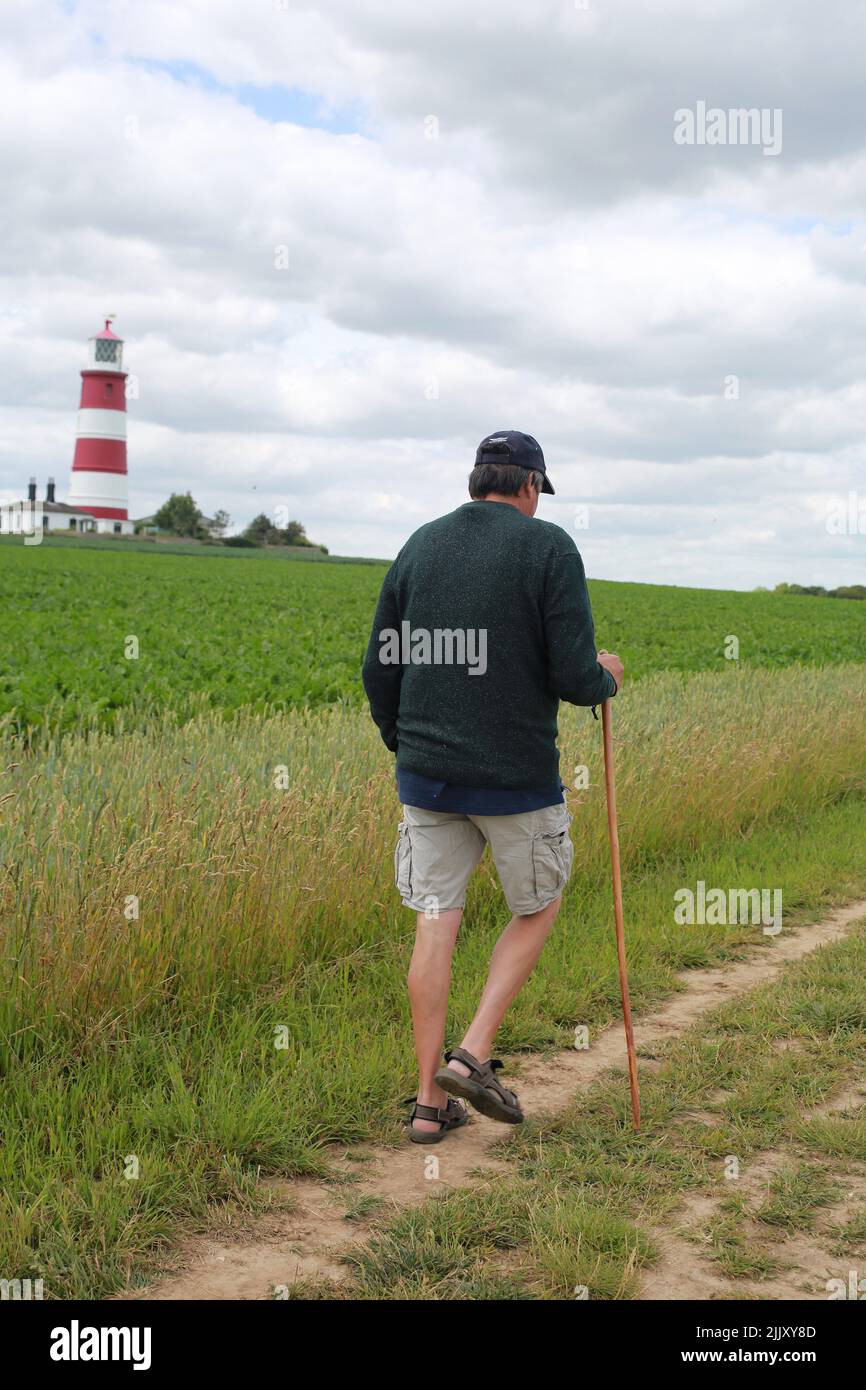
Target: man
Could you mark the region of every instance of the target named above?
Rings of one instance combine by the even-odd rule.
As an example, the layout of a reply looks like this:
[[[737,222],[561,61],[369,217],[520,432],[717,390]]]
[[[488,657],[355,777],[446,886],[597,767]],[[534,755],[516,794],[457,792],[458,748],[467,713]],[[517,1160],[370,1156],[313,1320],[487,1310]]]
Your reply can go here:
[[[524,1117],[517,1097],[496,1079],[502,1063],[491,1057],[495,1032],[532,970],[556,917],[573,858],[556,745],[558,701],[590,707],[614,695],[622,681],[623,666],[616,654],[596,653],[592,616],[582,561],[571,537],[558,526],[535,518],[540,491],[553,495],[541,448],[530,435],[505,430],[482,440],[469,481],[470,502],[417,530],[404,545],[383,581],[362,677],[372,713],[387,747],[396,754],[397,789],[404,808],[395,855],[396,882],[403,904],[417,912],[417,934],[408,980],[420,1081],[408,1133],[415,1143],[436,1143],[468,1119],[464,1100],[492,1119],[518,1124]],[[442,1056],[452,958],[470,876],[488,843],[512,917],[493,952],[480,1004],[459,1047]]]

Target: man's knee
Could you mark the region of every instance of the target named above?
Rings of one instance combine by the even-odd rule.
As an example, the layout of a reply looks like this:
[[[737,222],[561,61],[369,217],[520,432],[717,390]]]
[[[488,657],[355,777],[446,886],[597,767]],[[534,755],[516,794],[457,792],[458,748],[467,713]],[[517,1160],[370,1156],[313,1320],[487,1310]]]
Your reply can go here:
[[[528,925],[550,929],[555,921],[561,906],[562,900],[561,894],[536,912],[520,914],[515,913],[515,917],[520,921]]]
[[[427,971],[438,960],[449,960],[453,952],[463,912],[461,907],[439,913],[433,916],[425,912],[417,912],[415,947],[407,975],[409,986],[422,983]]]

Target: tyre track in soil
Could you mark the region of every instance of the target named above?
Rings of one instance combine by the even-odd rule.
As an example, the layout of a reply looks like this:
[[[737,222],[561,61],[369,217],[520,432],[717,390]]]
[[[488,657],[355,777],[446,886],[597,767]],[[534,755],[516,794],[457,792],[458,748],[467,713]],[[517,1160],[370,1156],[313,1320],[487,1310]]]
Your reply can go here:
[[[827,1299],[829,1279],[847,1279],[850,1266],[858,1264],[854,1251],[842,1256],[832,1254],[832,1225],[848,1220],[856,1206],[866,1203],[866,1164],[840,1159],[839,1196],[827,1207],[817,1211],[813,1230],[763,1230],[754,1216],[745,1218],[739,1227],[745,1236],[775,1260],[778,1268],[764,1279],[725,1277],[712,1260],[708,1229],[723,1199],[730,1196],[732,1184],[718,1194],[696,1193],[687,1195],[672,1217],[674,1228],[651,1228],[649,1232],[661,1251],[661,1260],[641,1277],[640,1299],[669,1301],[698,1299],[783,1300]],[[753,1209],[768,1196],[770,1181],[797,1156],[795,1144],[793,1152],[772,1147],[753,1156],[736,1184],[737,1195],[747,1196]],[[848,1083],[809,1113],[818,1116],[831,1116],[864,1104],[866,1081],[861,1079]]]
[[[292,1203],[291,1210],[268,1213],[235,1230],[229,1225],[179,1239],[172,1254],[172,1269],[145,1287],[120,1293],[116,1298],[134,1301],[272,1299],[276,1288],[312,1277],[343,1281],[348,1273],[339,1257],[346,1250],[366,1242],[367,1232],[344,1218],[347,1200],[370,1195],[383,1201],[377,1214],[424,1202],[433,1184],[425,1177],[425,1161],[432,1152],[438,1159],[438,1182],[451,1189],[471,1183],[473,1170],[508,1171],[509,1165],[496,1150],[504,1127],[473,1113],[472,1121],[441,1145],[429,1148],[406,1143],[395,1149],[360,1146],[368,1161],[352,1161],[350,1148],[338,1144],[326,1150],[334,1174],[356,1177],[350,1188],[313,1180],[264,1179],[278,1198]],[[633,1020],[638,1052],[679,1036],[714,1007],[776,978],[790,964],[844,937],[866,913],[866,898],[837,909],[816,923],[800,926],[762,946],[746,947],[744,960],[709,969],[691,970],[676,976],[683,988],[656,1010]],[[522,1054],[508,1060],[527,1112],[558,1112],[611,1067],[627,1065],[621,1020],[602,1031],[587,1051],[567,1050],[545,1057]],[[644,1287],[643,1298],[730,1297],[737,1284],[710,1275],[700,1255],[687,1241],[671,1238],[666,1249],[670,1287],[661,1269]]]

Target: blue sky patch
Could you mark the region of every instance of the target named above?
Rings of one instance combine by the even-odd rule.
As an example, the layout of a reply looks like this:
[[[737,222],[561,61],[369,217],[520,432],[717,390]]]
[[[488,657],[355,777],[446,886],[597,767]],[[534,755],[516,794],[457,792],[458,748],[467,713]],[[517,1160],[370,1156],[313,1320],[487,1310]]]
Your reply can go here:
[[[232,96],[238,103],[252,110],[260,117],[272,123],[284,122],[337,134],[366,133],[363,109],[359,102],[332,107],[318,94],[298,88],[274,84],[263,86],[250,83],[228,84],[215,77],[210,71],[192,62],[180,60],[169,61],[131,58],[130,62],[149,71],[165,73],[177,82],[206,91]]]

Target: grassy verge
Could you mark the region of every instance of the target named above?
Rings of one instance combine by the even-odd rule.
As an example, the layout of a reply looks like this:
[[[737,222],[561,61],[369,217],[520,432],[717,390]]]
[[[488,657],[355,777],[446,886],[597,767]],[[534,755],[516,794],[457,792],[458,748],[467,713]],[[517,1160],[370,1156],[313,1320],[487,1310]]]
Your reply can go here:
[[[0,1155],[0,1266],[9,1277],[44,1276],[48,1296],[100,1296],[119,1286],[181,1221],[199,1221],[213,1202],[257,1203],[256,1174],[322,1172],[327,1140],[395,1139],[394,1100],[411,1082],[411,1050],[403,982],[413,923],[395,900],[390,867],[397,812],[390,762],[364,718],[343,709],[269,717],[241,714],[232,724],[208,714],[181,729],[167,718],[113,737],[95,734],[12,757],[1,786],[3,947],[0,992],[0,1121],[7,1140]],[[782,889],[786,924],[864,890],[864,669],[653,678],[617,701],[616,730],[632,990],[638,1009],[671,991],[676,970],[719,960],[761,934],[755,926],[675,926],[672,894],[695,883]],[[598,730],[586,713],[566,710],[562,732],[564,778],[577,763],[589,767],[589,789],[573,799],[576,868],[557,931],[501,1036],[503,1050],[568,1044],[575,1023],[603,1026],[617,1009]],[[450,1035],[455,1037],[471,1010],[504,912],[495,879],[486,863],[472,885],[456,972]],[[621,1296],[632,1288],[638,1258],[650,1257],[627,1221],[612,1236],[605,1222],[582,1241],[584,1282]],[[538,1232],[549,1248],[547,1289],[564,1288],[556,1223],[578,1220],[570,1208]],[[608,1270],[605,1239],[616,1243],[616,1260]]]
[[[716,1010],[664,1050],[658,1071],[642,1070],[643,1122],[640,1136],[630,1130],[626,1077],[618,1072],[603,1080],[561,1114],[528,1122],[500,1150],[513,1162],[512,1174],[481,1176],[474,1192],[461,1189],[435,1197],[387,1222],[372,1223],[369,1244],[353,1253],[346,1285],[298,1285],[293,1297],[451,1300],[498,1297],[514,1299],[631,1298],[642,1280],[646,1297],[666,1296],[654,1283],[660,1233],[673,1228],[724,1278],[751,1282],[745,1297],[773,1297],[773,1278],[786,1267],[784,1237],[808,1232],[820,1241],[831,1277],[847,1282],[849,1266],[866,1255],[866,1005],[861,982],[866,963],[866,923],[849,938],[787,969],[782,978]],[[840,1087],[862,1081],[860,1102],[829,1118],[819,1110]],[[840,1223],[821,1220],[858,1181],[862,1202]],[[750,1183],[751,1173],[772,1149],[773,1168],[766,1182]],[[683,1200],[704,1198],[691,1222],[682,1217]],[[812,1295],[828,1296],[823,1269]],[[688,1296],[688,1272],[681,1267],[678,1278]],[[697,1280],[690,1296],[704,1296]]]

